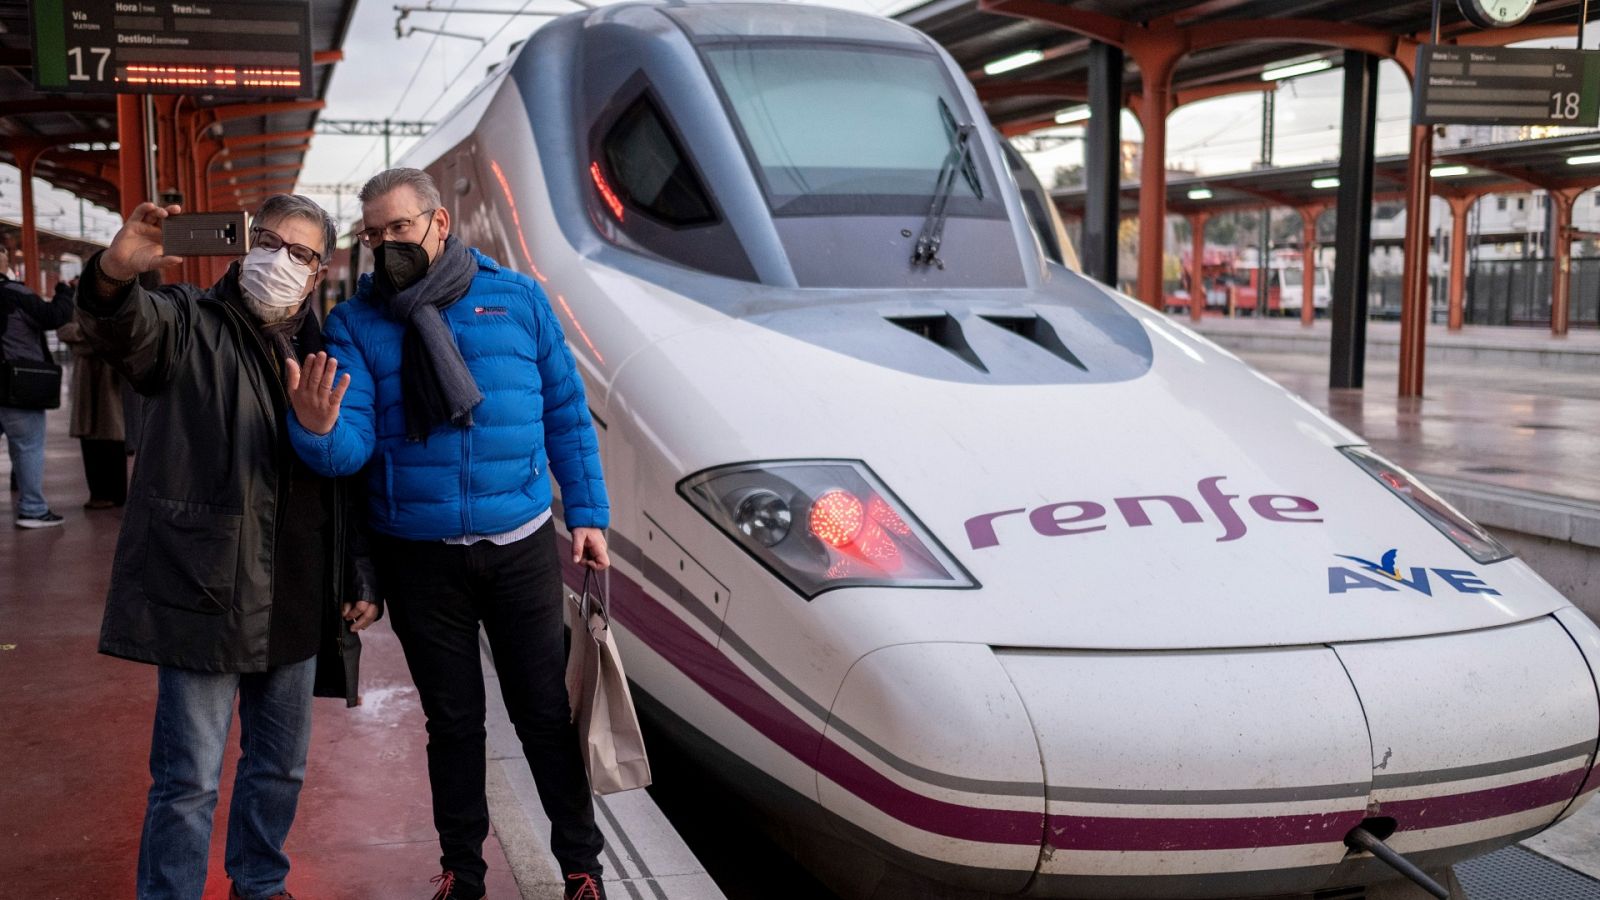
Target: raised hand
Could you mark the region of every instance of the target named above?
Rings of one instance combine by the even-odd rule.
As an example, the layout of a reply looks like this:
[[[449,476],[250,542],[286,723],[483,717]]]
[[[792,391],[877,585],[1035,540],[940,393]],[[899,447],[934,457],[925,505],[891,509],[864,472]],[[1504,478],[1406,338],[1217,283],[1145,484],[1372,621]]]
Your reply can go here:
[[[161,222],[165,217],[181,213],[181,206],[161,207],[147,201],[136,207],[100,258],[99,268],[107,277],[116,281],[125,281],[145,273],[170,268],[182,264],[184,258],[165,255],[161,241]]]
[[[303,370],[292,358],[285,361],[287,386],[290,402],[301,426],[314,434],[323,435],[331,431],[338,418],[341,401],[351,381],[349,373],[335,381],[338,362],[324,351],[306,356]]]

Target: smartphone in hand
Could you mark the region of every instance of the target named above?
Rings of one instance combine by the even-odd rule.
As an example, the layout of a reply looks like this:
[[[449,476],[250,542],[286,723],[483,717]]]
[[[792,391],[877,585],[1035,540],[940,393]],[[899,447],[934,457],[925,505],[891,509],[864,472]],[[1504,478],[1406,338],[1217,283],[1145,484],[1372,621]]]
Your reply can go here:
[[[169,215],[162,220],[162,252],[170,256],[240,256],[247,252],[249,240],[245,212],[228,212]]]

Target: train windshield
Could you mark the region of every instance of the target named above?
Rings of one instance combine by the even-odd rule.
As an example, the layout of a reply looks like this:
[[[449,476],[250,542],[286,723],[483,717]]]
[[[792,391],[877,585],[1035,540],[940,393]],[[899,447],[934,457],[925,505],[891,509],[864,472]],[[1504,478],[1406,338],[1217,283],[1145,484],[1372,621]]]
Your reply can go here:
[[[941,103],[950,110],[965,110],[935,55],[875,46],[761,41],[708,45],[704,49],[775,215],[920,213],[926,210],[954,140],[949,118],[941,112]],[[979,142],[974,141],[965,178],[957,178],[949,209],[953,215],[993,215],[990,198]]]

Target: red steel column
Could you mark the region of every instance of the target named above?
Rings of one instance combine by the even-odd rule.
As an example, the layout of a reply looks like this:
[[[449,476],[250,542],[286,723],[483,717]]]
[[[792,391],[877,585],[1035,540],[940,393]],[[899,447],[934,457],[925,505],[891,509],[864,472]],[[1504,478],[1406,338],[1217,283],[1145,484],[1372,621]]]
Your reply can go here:
[[[1433,132],[1431,126],[1413,126],[1408,172],[1402,286],[1401,329],[1399,354],[1398,393],[1400,397],[1419,397],[1423,394],[1426,329],[1429,315],[1428,286],[1428,238]]]
[[[20,171],[21,186],[23,275],[21,282],[31,291],[42,294],[43,284],[37,228],[33,179],[36,162],[46,148],[36,145],[24,144],[16,147],[13,152],[16,164]]]
[[[1474,196],[1450,196],[1448,200],[1451,208],[1452,222],[1448,325],[1448,331],[1459,332],[1464,326],[1464,304],[1466,281],[1466,264],[1469,251],[1467,230],[1470,210],[1478,198]]]
[[[1165,167],[1167,118],[1171,108],[1171,77],[1181,53],[1181,47],[1145,44],[1135,46],[1133,56],[1141,71],[1143,93],[1140,118],[1143,131],[1143,145],[1140,181],[1138,290],[1140,300],[1159,311],[1163,304],[1163,271],[1166,216],[1166,171]]]
[[[156,149],[157,193],[176,192],[182,195],[186,209],[191,198],[184,193],[181,178],[180,144],[182,137],[177,108],[182,97],[156,97],[155,104],[157,145]],[[173,283],[188,279],[192,264],[187,262],[178,270],[165,270],[161,276],[164,283]]]
[[[157,124],[157,188],[159,192],[182,191],[179,179],[179,129],[176,108],[179,97],[158,97],[155,101]]]
[[[126,218],[138,204],[144,201],[146,179],[144,146],[144,129],[141,98],[137,95],[119,94],[117,98],[117,123],[119,144],[118,159],[118,172],[120,212]]]
[[[1567,337],[1570,321],[1571,222],[1576,192],[1571,190],[1552,190],[1548,192],[1550,202],[1554,205],[1555,223],[1554,258],[1555,264],[1552,279],[1551,331],[1553,337]]]
[[[1192,254],[1190,284],[1190,316],[1192,321],[1197,322],[1201,320],[1206,303],[1206,294],[1203,275],[1204,268],[1205,230],[1210,214],[1206,212],[1199,212],[1188,215],[1191,227],[1192,239]]]
[[[1316,267],[1315,268],[1317,223],[1322,210],[1321,206],[1306,206],[1299,210],[1303,225],[1302,254],[1302,285],[1303,295],[1301,313],[1301,322],[1304,327],[1310,327],[1314,324],[1315,316],[1314,304]]]

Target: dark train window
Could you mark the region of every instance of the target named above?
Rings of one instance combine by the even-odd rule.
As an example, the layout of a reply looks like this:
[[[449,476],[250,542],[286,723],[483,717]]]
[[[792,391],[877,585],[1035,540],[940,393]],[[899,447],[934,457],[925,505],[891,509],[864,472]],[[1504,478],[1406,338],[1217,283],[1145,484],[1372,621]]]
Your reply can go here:
[[[660,115],[647,97],[642,97],[614,123],[603,142],[603,151],[620,193],[630,206],[669,226],[683,227],[707,224],[716,220],[709,198],[690,164]]]

